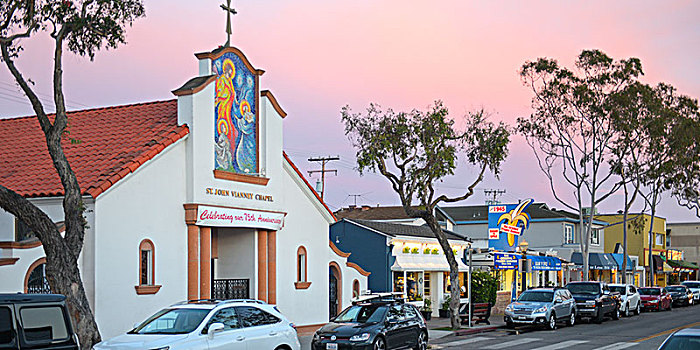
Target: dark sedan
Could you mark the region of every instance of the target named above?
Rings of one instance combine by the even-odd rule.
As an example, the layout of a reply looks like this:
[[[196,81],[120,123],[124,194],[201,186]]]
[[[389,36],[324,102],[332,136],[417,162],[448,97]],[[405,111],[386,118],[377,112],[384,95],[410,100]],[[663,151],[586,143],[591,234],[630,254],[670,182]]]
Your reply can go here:
[[[344,310],[335,318],[315,333],[312,342],[312,350],[335,350],[358,349],[377,350],[410,348],[423,350],[427,349],[428,335],[425,322],[415,306],[398,301],[370,301],[353,305]]]
[[[680,305],[687,306],[692,305],[693,301],[693,294],[687,286],[683,285],[675,285],[671,286],[667,286],[666,289],[669,293],[671,295],[674,306],[682,306]]]

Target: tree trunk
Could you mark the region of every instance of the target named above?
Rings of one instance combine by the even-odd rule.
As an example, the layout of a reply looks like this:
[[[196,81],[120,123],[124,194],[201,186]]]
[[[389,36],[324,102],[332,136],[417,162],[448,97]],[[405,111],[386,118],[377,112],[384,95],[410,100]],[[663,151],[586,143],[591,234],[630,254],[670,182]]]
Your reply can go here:
[[[448,263],[450,268],[450,280],[451,284],[450,295],[450,315],[451,327],[456,330],[460,328],[459,310],[460,300],[460,289],[458,265],[453,251],[444,233],[432,214],[432,210],[427,212],[431,213],[422,218],[426,221],[426,222],[433,232],[445,254]]]

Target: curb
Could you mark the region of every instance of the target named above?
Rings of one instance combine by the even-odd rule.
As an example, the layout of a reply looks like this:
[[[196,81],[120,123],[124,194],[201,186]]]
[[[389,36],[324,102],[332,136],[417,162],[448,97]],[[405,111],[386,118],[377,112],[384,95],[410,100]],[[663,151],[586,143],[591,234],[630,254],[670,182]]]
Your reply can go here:
[[[453,334],[456,336],[461,336],[475,334],[494,331],[505,327],[503,326],[498,325],[494,325],[492,326],[469,329],[462,329],[454,331]]]

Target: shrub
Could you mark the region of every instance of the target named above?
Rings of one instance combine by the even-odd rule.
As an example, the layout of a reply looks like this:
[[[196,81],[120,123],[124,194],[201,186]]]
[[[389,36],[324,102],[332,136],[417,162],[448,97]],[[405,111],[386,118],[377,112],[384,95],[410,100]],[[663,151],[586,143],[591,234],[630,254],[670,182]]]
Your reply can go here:
[[[486,271],[480,270],[476,270],[472,272],[472,297],[475,303],[487,303],[495,304],[496,300],[497,282],[496,278]]]

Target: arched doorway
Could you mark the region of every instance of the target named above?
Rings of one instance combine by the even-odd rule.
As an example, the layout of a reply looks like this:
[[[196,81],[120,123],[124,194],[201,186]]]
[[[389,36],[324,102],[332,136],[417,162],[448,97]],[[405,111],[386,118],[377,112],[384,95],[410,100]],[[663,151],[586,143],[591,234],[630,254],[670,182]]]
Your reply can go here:
[[[339,266],[334,262],[329,263],[329,316],[331,319],[339,314],[341,310],[342,306],[342,279]]]
[[[46,277],[46,258],[41,258],[31,264],[29,268],[25,277],[25,293],[40,294],[46,294],[51,293],[51,290],[48,281]]]

